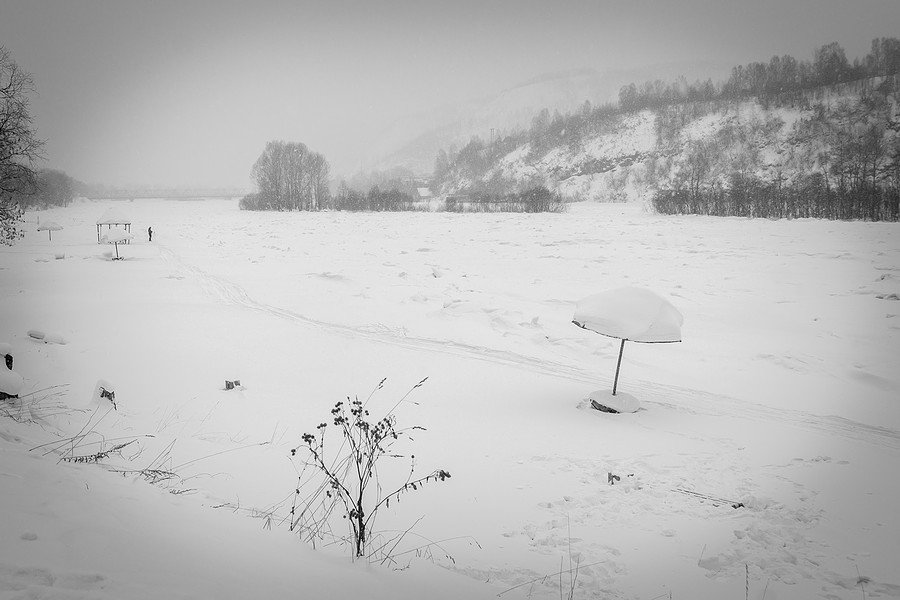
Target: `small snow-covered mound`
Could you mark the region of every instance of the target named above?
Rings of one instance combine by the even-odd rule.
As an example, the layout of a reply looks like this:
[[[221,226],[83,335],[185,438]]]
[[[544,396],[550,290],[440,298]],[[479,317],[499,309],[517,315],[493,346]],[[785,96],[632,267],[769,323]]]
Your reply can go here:
[[[24,386],[24,381],[22,377],[14,371],[6,369],[6,366],[0,366],[0,392],[10,396],[18,396]]]
[[[632,413],[638,411],[641,407],[639,400],[635,397],[627,393],[617,392],[614,396],[610,390],[598,390],[590,393],[588,397],[593,408],[606,412],[625,413]]]
[[[49,343],[63,345],[67,343],[66,339],[62,336],[58,334],[48,334],[41,330],[34,329],[27,331],[27,334],[31,339],[45,343]]]
[[[23,379],[19,374],[12,370],[12,346],[8,343],[0,343],[0,392],[10,396],[17,396],[24,385]]]
[[[573,320],[575,324],[603,335],[639,342],[674,342],[681,341],[681,326],[683,322],[683,316],[671,303],[650,290],[634,287],[623,287],[587,297],[578,302]]]
[[[115,398],[115,385],[104,379],[99,379],[95,385],[91,401],[91,406],[98,406],[102,404],[110,403],[114,409],[118,407]]]

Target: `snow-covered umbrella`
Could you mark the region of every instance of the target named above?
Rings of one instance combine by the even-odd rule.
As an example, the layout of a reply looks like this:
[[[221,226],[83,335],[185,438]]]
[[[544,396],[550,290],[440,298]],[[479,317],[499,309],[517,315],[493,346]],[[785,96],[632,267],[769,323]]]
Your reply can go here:
[[[615,397],[625,341],[630,341],[642,343],[669,343],[681,341],[681,326],[683,322],[683,316],[672,304],[657,294],[647,289],[634,287],[626,287],[608,291],[587,297],[577,303],[573,323],[581,327],[609,337],[617,338],[621,340],[612,393]]]
[[[129,240],[133,239],[133,235],[131,233],[121,229],[112,229],[102,236],[101,241],[102,242],[115,245],[116,255],[116,259],[120,259],[118,252],[118,243],[124,243]]]
[[[51,221],[38,225],[37,231],[48,231],[49,240],[52,241],[52,231],[58,231],[64,228],[56,222]]]

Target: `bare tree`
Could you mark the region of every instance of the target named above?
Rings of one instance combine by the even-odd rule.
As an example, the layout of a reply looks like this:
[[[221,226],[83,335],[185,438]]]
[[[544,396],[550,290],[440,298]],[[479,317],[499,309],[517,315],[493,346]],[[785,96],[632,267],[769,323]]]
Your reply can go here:
[[[253,166],[252,176],[256,182],[258,193],[252,197],[252,203],[255,209],[266,210],[317,210],[327,205],[329,165],[323,156],[310,150],[305,144],[292,142],[272,141],[267,144],[265,149]]]
[[[714,158],[714,153],[711,145],[702,141],[692,141],[687,146],[681,166],[677,176],[676,187],[687,187],[692,202],[698,202],[702,192],[711,183]]]
[[[849,64],[843,49],[837,42],[833,42],[816,49],[814,53],[814,61],[813,66],[816,74],[821,85],[831,85],[843,81],[850,70]]]
[[[24,211],[17,201],[18,196],[35,193],[35,177],[34,164],[41,156],[42,141],[37,139],[29,109],[29,96],[35,91],[32,76],[18,66],[4,47],[0,47],[0,243],[10,245],[22,235],[19,225]]]
[[[310,153],[309,160],[310,188],[312,201],[311,210],[318,210],[324,207],[328,206],[329,194],[329,183],[330,167],[324,156],[318,153]]]

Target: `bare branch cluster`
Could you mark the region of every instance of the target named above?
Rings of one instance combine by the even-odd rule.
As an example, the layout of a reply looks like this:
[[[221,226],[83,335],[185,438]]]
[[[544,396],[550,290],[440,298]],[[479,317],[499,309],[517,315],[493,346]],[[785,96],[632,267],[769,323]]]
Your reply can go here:
[[[37,139],[30,110],[30,96],[35,90],[32,76],[17,65],[6,48],[0,47],[0,243],[11,244],[23,235],[18,226],[24,212],[17,202],[17,196],[35,193],[35,177],[34,164],[41,156],[43,142]]]
[[[329,165],[324,156],[311,150],[303,143],[276,141],[270,141],[252,168],[252,176],[259,192],[247,196],[241,200],[241,208],[252,210],[318,210],[326,206],[329,195]]]
[[[336,510],[349,524],[354,556],[366,557],[370,549],[371,534],[379,509],[388,507],[392,501],[398,502],[403,494],[417,490],[429,482],[445,481],[451,474],[440,468],[420,477],[415,477],[415,456],[402,454],[394,447],[402,440],[412,440],[411,433],[426,430],[420,426],[399,428],[394,411],[411,393],[425,382],[427,377],[414,386],[382,419],[372,421],[366,407],[368,400],[362,401],[357,398],[337,402],[331,410],[331,423],[321,422],[314,433],[304,433],[301,444],[290,451],[292,456],[300,455],[304,468],[299,477],[292,508],[290,528],[300,532],[311,542],[322,538],[324,533],[331,531],[330,518]],[[410,465],[406,480],[385,492],[379,480],[378,464],[382,458],[408,459]],[[341,433],[341,443],[336,451],[330,451],[330,444],[326,446],[326,432],[332,425]],[[313,491],[302,498],[303,488],[311,484]],[[314,475],[303,479],[308,467]],[[383,379],[372,393],[383,388]]]

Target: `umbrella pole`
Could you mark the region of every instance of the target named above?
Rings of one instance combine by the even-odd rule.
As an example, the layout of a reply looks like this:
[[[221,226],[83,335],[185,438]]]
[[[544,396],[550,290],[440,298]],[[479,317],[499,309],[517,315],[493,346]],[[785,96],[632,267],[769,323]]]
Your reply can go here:
[[[118,258],[117,243],[115,243],[114,246],[115,246],[116,254],[116,258]]]
[[[614,382],[612,393],[612,395],[616,395],[617,382],[620,370],[621,363],[625,342],[626,340],[623,338],[621,342],[619,355],[618,358],[617,365]]]

